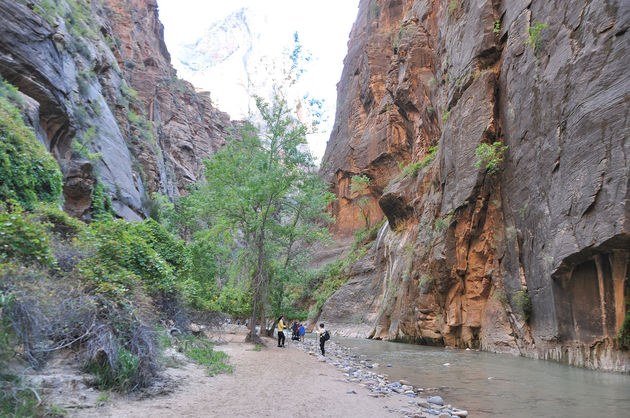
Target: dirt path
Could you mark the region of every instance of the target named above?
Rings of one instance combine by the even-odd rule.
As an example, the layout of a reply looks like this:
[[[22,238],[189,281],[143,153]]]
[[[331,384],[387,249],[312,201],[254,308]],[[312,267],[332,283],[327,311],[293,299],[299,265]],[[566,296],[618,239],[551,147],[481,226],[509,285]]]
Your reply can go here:
[[[71,416],[80,417],[229,417],[388,417],[397,416],[393,412],[408,404],[404,396],[394,396],[386,398],[369,397],[367,389],[355,383],[346,382],[342,373],[331,365],[324,363],[296,348],[277,348],[271,340],[266,348],[259,352],[251,350],[252,346],[235,341],[217,348],[228,353],[234,368],[234,373],[209,377],[201,367],[191,364],[167,371],[174,378],[182,382],[173,394],[137,401],[112,396],[103,407],[78,411]]]

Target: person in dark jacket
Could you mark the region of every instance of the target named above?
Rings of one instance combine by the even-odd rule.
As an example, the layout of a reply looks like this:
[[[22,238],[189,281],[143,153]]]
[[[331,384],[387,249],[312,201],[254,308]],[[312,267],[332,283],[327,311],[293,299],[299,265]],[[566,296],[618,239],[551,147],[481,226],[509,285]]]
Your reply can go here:
[[[330,335],[328,331],[325,328],[324,323],[320,323],[319,325],[319,329],[318,330],[317,328],[315,332],[319,335],[320,348],[322,356],[325,356],[325,344],[328,339],[330,339]]]

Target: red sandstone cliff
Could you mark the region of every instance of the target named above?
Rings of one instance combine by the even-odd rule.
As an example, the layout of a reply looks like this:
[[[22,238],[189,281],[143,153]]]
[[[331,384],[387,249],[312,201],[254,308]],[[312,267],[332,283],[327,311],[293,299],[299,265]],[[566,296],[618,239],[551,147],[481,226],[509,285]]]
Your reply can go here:
[[[388,220],[365,256],[353,266],[348,283],[325,302],[320,319],[346,334],[515,353],[607,370],[630,371],[630,355],[615,342],[626,312],[630,252],[628,135],[630,82],[626,70],[630,62],[627,30],[630,25],[630,6],[625,2],[554,2],[467,0],[362,0],[338,89],[338,107],[335,126],[325,154],[322,172],[339,198],[332,209],[338,220],[334,232],[341,242],[362,225],[358,197],[349,193],[352,175],[365,174],[372,180],[367,194],[373,223],[384,215]],[[477,146],[496,142],[508,146],[500,171],[494,175],[475,165]],[[426,159],[429,147],[439,144],[435,159]],[[538,40],[529,30],[539,26]]]

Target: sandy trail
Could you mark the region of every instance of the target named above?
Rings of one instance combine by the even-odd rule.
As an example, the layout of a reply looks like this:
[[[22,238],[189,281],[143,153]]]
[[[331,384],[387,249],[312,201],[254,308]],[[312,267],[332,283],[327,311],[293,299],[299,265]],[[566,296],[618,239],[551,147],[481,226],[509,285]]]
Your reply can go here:
[[[203,368],[194,364],[188,364],[176,369],[168,369],[168,374],[182,382],[173,393],[159,397],[137,401],[113,395],[103,407],[78,411],[70,416],[79,417],[291,417],[389,417],[398,415],[391,412],[407,405],[408,397],[394,396],[386,398],[375,398],[368,395],[368,390],[358,384],[345,382],[342,372],[297,348],[277,348],[272,340],[268,340],[268,347],[260,351],[253,351],[251,346],[238,341],[216,347],[230,355],[230,361],[234,366],[234,373],[209,377]]]

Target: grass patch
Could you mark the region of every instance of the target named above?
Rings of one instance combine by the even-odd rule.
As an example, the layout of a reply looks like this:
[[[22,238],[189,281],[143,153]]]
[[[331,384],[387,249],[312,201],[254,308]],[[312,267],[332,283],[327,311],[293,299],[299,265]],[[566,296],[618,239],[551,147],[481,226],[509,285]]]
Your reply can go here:
[[[206,340],[198,337],[188,336],[184,338],[184,347],[183,352],[188,358],[206,367],[208,372],[212,376],[221,373],[231,373],[234,367],[226,362],[229,357],[226,353],[219,351],[215,351],[213,348],[213,344]]]

